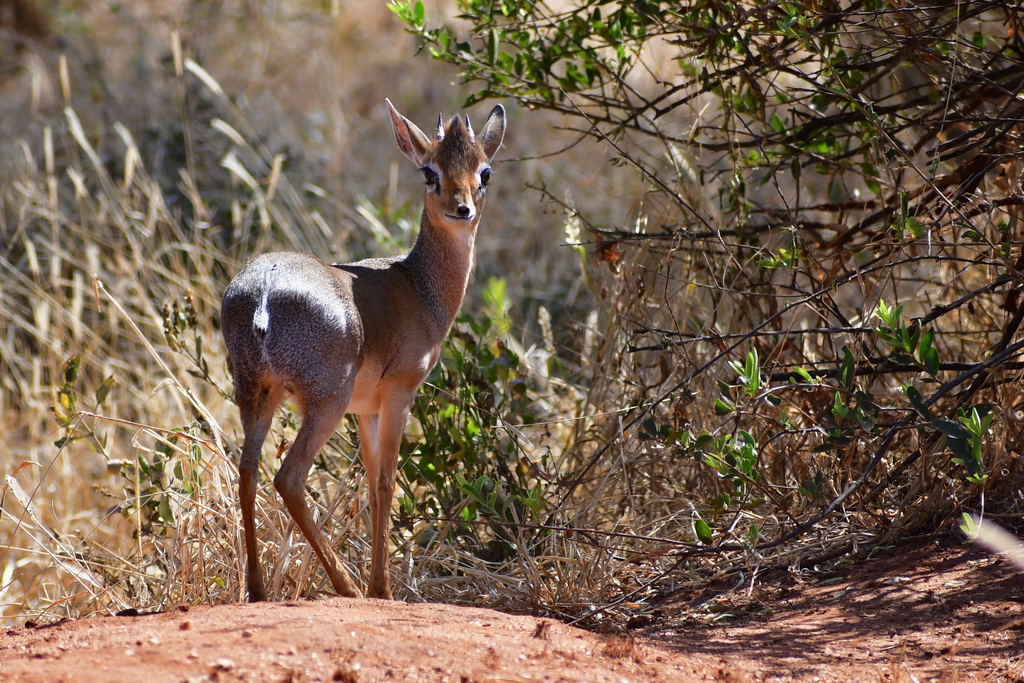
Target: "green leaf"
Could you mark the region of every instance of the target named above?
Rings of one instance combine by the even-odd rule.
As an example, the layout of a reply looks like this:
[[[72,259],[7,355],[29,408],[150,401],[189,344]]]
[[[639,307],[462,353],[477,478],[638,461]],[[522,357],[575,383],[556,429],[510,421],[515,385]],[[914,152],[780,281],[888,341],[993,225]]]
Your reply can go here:
[[[977,539],[980,531],[979,525],[974,516],[967,512],[963,512],[961,516],[962,522],[959,526],[960,530],[969,540],[973,541]]]
[[[66,383],[70,384],[75,382],[79,373],[81,360],[80,355],[76,354],[67,359],[64,365],[64,379]]]
[[[929,329],[922,334],[918,351],[918,357],[928,373],[933,377],[937,376],[940,369],[940,363],[937,349],[933,346],[934,334],[934,330]]]
[[[699,540],[706,545],[711,545],[713,542],[713,534],[709,525],[702,519],[698,518],[694,524],[694,530]]]
[[[500,52],[500,34],[497,28],[492,28],[488,36],[488,63],[492,66],[496,65],[498,60],[498,56]]]
[[[756,348],[750,351],[747,356],[743,374],[747,394],[751,397],[755,396],[760,387],[760,368],[759,357]]]
[[[907,385],[903,391],[906,395],[915,411],[923,418],[927,420],[932,420],[930,408],[926,405],[920,392],[915,387]]]
[[[921,334],[918,348],[919,354],[924,354],[933,348],[934,330],[928,329]]]
[[[170,495],[164,495],[160,497],[158,515],[161,521],[169,525],[174,524],[174,517],[170,501]]]
[[[952,438],[966,440],[970,438],[970,433],[958,424],[947,419],[936,419],[931,422],[932,427],[946,436]]]
[[[71,436],[70,434],[54,442],[55,447],[59,449],[63,448],[68,445],[83,438],[79,436]]]
[[[831,412],[837,419],[844,419],[849,415],[850,409],[845,406],[841,393],[837,391],[834,395],[834,398]]]
[[[891,330],[897,330],[900,326],[900,320],[904,307],[901,305],[891,309],[884,300],[880,300],[876,308],[875,316],[879,318],[885,326]]]
[[[968,467],[972,459],[972,455],[970,442],[966,439],[952,438],[947,437],[947,446],[954,456],[953,462],[962,466]]]
[[[895,335],[888,331],[880,329],[875,330],[876,335],[886,343],[889,347],[901,347],[901,337]]]
[[[925,236],[925,227],[920,221],[909,216],[904,222],[904,230],[909,233],[914,239],[919,239]]]
[[[95,394],[95,398],[97,406],[103,403],[109,395],[110,391],[116,383],[116,380],[114,376],[108,376],[97,389]]]
[[[842,350],[843,356],[838,379],[841,386],[846,389],[850,390],[855,377],[855,360],[852,352],[848,346],[844,345]]]
[[[794,368],[795,372],[808,383],[812,384],[816,384],[818,383],[811,375],[807,370],[799,366]]]

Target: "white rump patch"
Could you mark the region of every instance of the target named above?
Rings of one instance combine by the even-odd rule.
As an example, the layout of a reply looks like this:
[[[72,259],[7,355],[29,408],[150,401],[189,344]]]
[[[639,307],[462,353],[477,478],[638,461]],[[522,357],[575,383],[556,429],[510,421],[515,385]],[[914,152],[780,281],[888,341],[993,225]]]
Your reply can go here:
[[[271,289],[271,281],[277,268],[277,264],[273,264],[270,268],[263,271],[262,283],[259,290],[260,296],[260,300],[255,312],[252,325],[255,331],[264,335],[269,331],[270,319],[269,304],[268,300]]]
[[[270,315],[268,305],[268,292],[264,290],[254,315],[253,322],[253,329],[262,334],[266,334],[269,330],[270,320]]]

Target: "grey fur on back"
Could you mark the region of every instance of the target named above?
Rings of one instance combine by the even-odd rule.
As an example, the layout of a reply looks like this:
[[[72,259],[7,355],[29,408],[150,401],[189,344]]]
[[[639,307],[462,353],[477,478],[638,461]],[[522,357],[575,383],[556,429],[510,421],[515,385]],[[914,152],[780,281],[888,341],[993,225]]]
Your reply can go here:
[[[330,268],[314,255],[296,252],[277,252],[258,256],[251,260],[225,291],[222,304],[222,326],[236,382],[278,381],[283,383],[288,393],[300,398],[308,394],[319,396],[335,391],[357,367],[340,367],[324,361],[338,359],[361,359],[363,340],[362,323],[352,302],[351,284],[347,278],[331,277]]]

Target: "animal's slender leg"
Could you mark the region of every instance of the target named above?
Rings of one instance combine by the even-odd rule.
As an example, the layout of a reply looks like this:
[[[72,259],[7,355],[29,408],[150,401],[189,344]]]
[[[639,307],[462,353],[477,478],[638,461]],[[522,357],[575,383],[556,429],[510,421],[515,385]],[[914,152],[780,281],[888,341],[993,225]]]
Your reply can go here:
[[[397,474],[398,456],[405,424],[408,418],[412,397],[404,392],[386,399],[383,403],[377,421],[377,455],[375,468],[367,467],[367,472],[371,506],[371,573],[368,590],[368,596],[392,600],[388,563],[392,505]]]
[[[266,595],[258,554],[255,528],[254,507],[258,480],[259,462],[262,446],[270,429],[275,409],[280,402],[283,392],[272,394],[259,388],[249,396],[239,396],[237,400],[243,411],[243,427],[245,438],[239,466],[239,493],[247,557],[246,572],[246,583],[249,600],[254,602],[266,600]]]
[[[339,406],[310,408],[305,411],[301,428],[279,471],[274,480],[274,484],[297,525],[320,559],[336,592],[340,595],[348,597],[360,597],[360,592],[339,559],[314,522],[306,501],[305,483],[314,458],[333,433],[344,414],[347,402]]]

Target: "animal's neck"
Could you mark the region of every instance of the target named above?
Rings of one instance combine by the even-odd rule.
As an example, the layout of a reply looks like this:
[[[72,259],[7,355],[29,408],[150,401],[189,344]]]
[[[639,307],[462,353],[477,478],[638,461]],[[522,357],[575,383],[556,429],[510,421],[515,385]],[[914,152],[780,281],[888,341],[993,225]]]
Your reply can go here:
[[[447,333],[462,304],[472,266],[476,226],[454,233],[434,226],[424,211],[418,236],[414,246],[405,259],[407,265],[417,278],[428,300],[431,304],[436,322],[441,326],[443,335]]]

